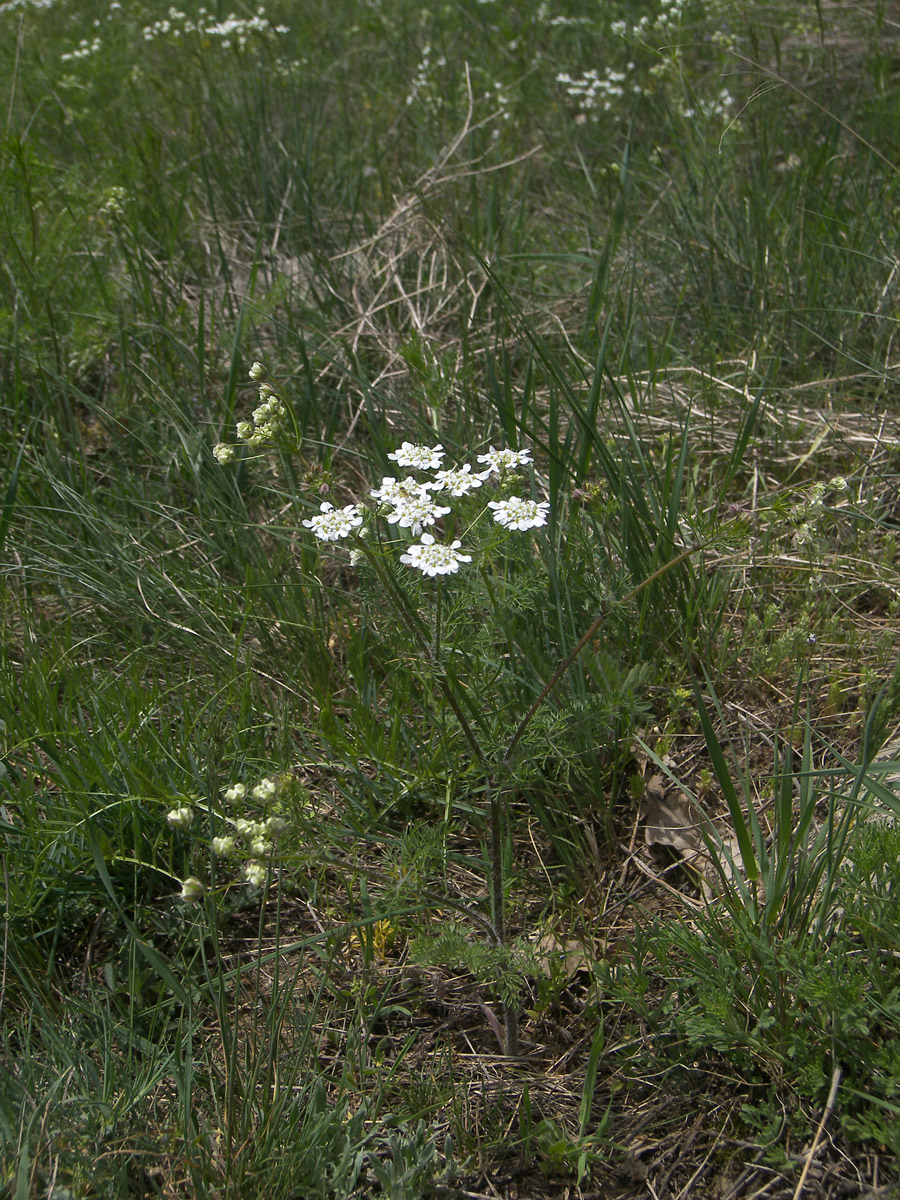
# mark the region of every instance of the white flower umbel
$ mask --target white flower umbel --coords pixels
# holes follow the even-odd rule
[[[228,787],[224,792],[224,798],[229,803],[236,803],[244,799],[247,793],[247,788],[245,784],[238,782]]]
[[[498,450],[491,445],[487,454],[477,456],[477,462],[487,464],[488,470],[485,475],[494,474],[501,475],[507,471],[514,470],[517,466],[532,463],[533,459],[529,450],[514,450],[506,448]]]
[[[423,532],[420,542],[411,546],[406,554],[399,556],[401,561],[432,577],[439,575],[456,573],[461,562],[471,562],[471,556],[458,553],[461,543],[457,540],[448,545],[436,542],[432,535]]]
[[[380,489],[371,490],[370,495],[377,500],[383,503],[394,505],[411,498],[420,497],[427,497],[429,485],[420,483],[411,476],[407,476],[403,481],[384,476]]]
[[[261,382],[267,380],[267,370],[264,364],[258,361],[254,361],[248,373],[250,379],[257,382]]]
[[[548,502],[538,502],[518,497],[512,497],[505,500],[488,502],[488,507],[493,510],[495,522],[509,529],[525,530],[546,525],[550,506]]]
[[[235,451],[234,447],[225,443],[217,443],[213,448],[213,454],[217,461],[222,465],[226,465],[234,461],[235,457]]]
[[[228,857],[233,856],[236,852],[237,846],[236,839],[231,836],[222,836],[212,838],[212,848],[215,855],[219,857]]]
[[[441,444],[431,447],[404,441],[399,449],[386,456],[402,467],[409,467],[423,471],[440,469],[445,452]]]
[[[191,806],[184,806],[168,811],[166,819],[170,826],[177,829],[186,831],[191,827],[194,815]]]
[[[335,541],[349,536],[353,529],[362,524],[362,517],[357,506],[349,505],[340,510],[335,509],[333,505],[326,501],[320,505],[320,514],[302,522],[303,526],[312,530],[316,538],[325,541]]]
[[[450,507],[438,506],[426,492],[423,496],[408,498],[399,502],[394,511],[387,516],[388,523],[397,524],[401,528],[409,528],[414,536],[418,536],[424,527],[433,525],[436,519],[450,513]]]
[[[460,467],[437,472],[435,480],[425,486],[435,492],[446,490],[452,497],[461,498],[470,491],[481,486],[484,480],[481,475],[471,473],[472,469],[470,464],[465,464]]]

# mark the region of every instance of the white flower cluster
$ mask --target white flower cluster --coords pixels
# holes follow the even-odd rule
[[[265,883],[268,873],[268,862],[275,849],[275,840],[289,828],[287,818],[277,814],[261,818],[224,816],[224,820],[233,831],[212,838],[211,848],[215,858],[226,859],[245,858],[241,874],[243,881],[256,889]],[[239,781],[223,790],[224,801],[230,806],[238,805],[249,798],[266,806],[276,800],[278,793],[278,780],[264,777],[251,789]],[[190,806],[184,805],[168,812],[166,819],[170,826],[186,832],[192,827],[194,813]],[[181,899],[188,903],[198,901],[205,894],[205,885],[192,875],[182,882]]]
[[[533,462],[530,451],[491,447],[476,460],[486,466],[482,472],[474,472],[470,464],[449,468],[442,468],[445,452],[443,445],[430,446],[404,441],[399,448],[386,456],[401,468],[434,473],[434,479],[421,481],[411,474],[402,478],[384,477],[379,487],[369,491],[387,523],[410,531],[411,536],[421,538],[400,555],[400,561],[430,577],[456,573],[460,564],[472,562],[471,555],[462,553],[460,540],[441,543],[428,530],[452,511],[449,505],[439,503],[436,497],[443,492],[449,498],[461,498],[481,487],[492,476],[507,482],[515,469]],[[512,496],[503,500],[487,502],[495,523],[511,530],[525,530],[546,526],[550,503]],[[364,523],[360,506],[350,504],[338,510],[328,501],[321,503],[319,514],[301,522],[321,541],[335,541],[348,537]],[[351,552],[351,564],[356,565],[362,552],[357,548]]]
[[[432,51],[430,44],[426,44],[423,49],[422,58],[418,66],[416,74],[411,83],[410,90],[406,98],[406,106],[412,105],[417,98],[426,96],[434,90],[434,83],[430,76],[431,72],[436,68],[446,67],[447,59],[442,55],[433,61],[431,57]]]
[[[60,61],[64,62],[69,61],[75,61],[87,58],[101,50],[102,42],[99,37],[95,37],[90,41],[82,38],[77,48],[71,51],[60,55]]]
[[[252,421],[239,421],[236,426],[236,437],[250,448],[255,449],[276,440],[285,430],[288,415],[286,406],[271,384],[265,381],[268,373],[262,363],[254,362],[248,373],[251,380],[260,383],[259,390],[260,405],[252,412]],[[212,453],[221,466],[233,462],[236,456],[236,446],[221,442],[215,444]]]
[[[252,34],[267,36],[282,35],[289,32],[288,26],[273,25],[266,16],[263,6],[258,8],[256,17],[244,18],[231,14],[223,20],[218,20],[204,7],[199,7],[196,21],[189,18],[186,13],[174,7],[170,7],[166,17],[144,27],[142,33],[145,40],[149,41],[168,36],[177,39],[185,35],[197,35],[205,40],[216,39],[223,48],[234,46],[240,49],[245,48]]]
[[[566,93],[577,101],[582,112],[587,113],[602,109],[605,113],[611,109],[614,101],[625,95],[626,73],[609,69],[602,76],[595,70],[589,70],[580,76],[574,77],[566,73],[557,74],[557,82],[565,86]],[[631,89],[637,93],[641,89],[636,85]],[[628,63],[628,70],[633,69],[634,63]]]

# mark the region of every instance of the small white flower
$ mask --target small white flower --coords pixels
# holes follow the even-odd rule
[[[251,422],[245,421],[237,422],[236,431],[236,435],[240,441],[250,441],[254,435],[254,428]]]
[[[494,511],[494,522],[510,529],[525,530],[546,525],[550,506],[548,502],[537,502],[517,497],[512,497],[506,500],[488,502],[488,507]]]
[[[422,532],[423,527],[433,525],[436,519],[450,513],[451,508],[436,505],[426,492],[424,496],[406,499],[399,502],[395,510],[386,517],[388,523],[396,523],[401,528],[409,528],[415,537]]]
[[[254,361],[248,373],[250,379],[256,382],[261,382],[267,379],[267,370],[264,364],[258,361]]]
[[[516,466],[531,463],[533,459],[529,450],[525,449],[518,451],[506,448],[498,450],[491,445],[487,454],[477,456],[477,461],[489,465],[486,474],[495,474],[500,475],[507,471],[515,469]]]
[[[266,880],[267,872],[265,864],[257,861],[250,861],[245,865],[243,874],[245,881],[253,887],[262,887]]]
[[[403,467],[409,467],[423,471],[439,469],[445,453],[441,443],[431,448],[424,445],[407,442],[403,442],[399,449],[388,454],[387,457]]]
[[[238,782],[228,787],[224,792],[224,797],[227,802],[234,803],[241,801],[246,797],[247,789],[245,784]]]
[[[316,538],[326,541],[333,541],[347,537],[351,533],[352,529],[361,525],[363,519],[357,506],[353,505],[346,506],[341,510],[334,509],[333,505],[326,501],[320,505],[320,514],[302,522],[304,526],[312,530]]]
[[[171,827],[182,830],[187,830],[191,827],[193,820],[193,811],[191,807],[187,806],[183,806],[176,809],[170,810],[167,814],[166,820]]]
[[[187,878],[183,881],[180,896],[181,900],[187,903],[192,903],[201,899],[205,890],[204,886],[200,880],[192,876]]]
[[[402,481],[388,477],[384,477],[380,488],[370,492],[371,496],[382,503],[391,504],[397,504],[404,500],[417,497],[427,497],[429,485],[420,483],[411,476],[408,476]]]
[[[271,852],[273,848],[272,843],[264,839],[256,839],[249,845],[250,852],[254,857],[258,859],[267,857]]]
[[[849,486],[846,479],[842,476],[835,476],[830,481],[830,488],[840,493],[847,491]]]
[[[471,464],[465,464],[458,468],[439,471],[433,482],[425,485],[434,492],[446,490],[454,497],[461,497],[470,491],[481,486],[484,480],[483,476],[479,474],[471,475]]]
[[[273,837],[277,836],[283,833],[288,829],[289,825],[288,821],[284,817],[278,816],[270,816],[265,823],[265,827],[266,833]]]
[[[277,789],[277,785],[276,781],[270,778],[262,778],[258,785],[253,788],[251,793],[254,799],[261,802],[267,802],[275,798]]]
[[[219,857],[230,857],[235,853],[237,844],[235,838],[231,836],[221,836],[212,839],[212,848],[215,855]]]
[[[222,465],[226,465],[234,461],[235,455],[235,450],[233,446],[225,443],[218,443],[214,445],[212,453],[216,460]]]
[[[406,563],[431,577],[447,574],[456,573],[461,562],[471,562],[471,556],[457,553],[461,543],[457,540],[449,545],[436,542],[432,535],[423,532],[420,543],[412,545],[407,553],[400,556],[400,561]]]

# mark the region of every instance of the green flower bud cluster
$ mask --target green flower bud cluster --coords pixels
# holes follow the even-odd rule
[[[277,839],[289,829],[289,821],[277,812],[267,815],[237,816],[230,812],[218,814],[229,829],[211,839],[211,850],[216,859],[245,859],[240,877],[252,888],[259,888],[265,883],[268,873],[268,863],[275,851]],[[263,778],[252,789],[239,781],[222,790],[224,802],[232,809],[248,800],[267,807],[278,801],[279,779]],[[194,810],[189,804],[168,811],[166,819],[170,827],[185,832],[190,830],[194,821]],[[196,902],[205,894],[205,884],[194,875],[183,881],[180,898],[186,903]]]

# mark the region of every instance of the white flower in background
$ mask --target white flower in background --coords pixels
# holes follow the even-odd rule
[[[248,373],[251,380],[257,382],[261,382],[267,379],[267,370],[264,364],[258,361],[254,361]]]
[[[219,857],[229,857],[235,854],[237,846],[236,839],[230,835],[212,838],[212,848],[215,855]]]
[[[400,556],[400,561],[406,563],[427,575],[433,577],[439,575],[456,573],[461,562],[471,562],[471,556],[457,553],[461,544],[458,540],[448,545],[436,542],[432,535],[423,532],[420,543],[412,545],[407,553]]]
[[[193,820],[193,811],[191,807],[187,806],[183,806],[176,809],[170,810],[167,814],[166,819],[171,827],[182,830],[187,830],[191,827]]]
[[[439,469],[445,453],[441,444],[431,448],[424,445],[403,442],[400,448],[386,456],[402,467],[409,467],[423,471]]]
[[[222,465],[226,465],[234,461],[235,455],[235,451],[234,447],[225,443],[217,443],[213,448],[213,454],[217,461]]]
[[[246,797],[247,789],[245,784],[238,782],[228,787],[224,792],[224,797],[227,802],[234,803],[241,801]]]
[[[429,485],[420,483],[411,476],[408,476],[402,481],[389,477],[383,477],[381,487],[370,492],[370,496],[383,503],[395,505],[404,500],[415,497],[427,497]]]
[[[265,864],[257,861],[250,861],[245,865],[243,874],[245,881],[253,887],[262,887],[266,880],[267,872]]]
[[[235,823],[235,827],[238,834],[243,837],[252,837],[256,835],[257,831],[257,822],[244,818],[239,818]]]
[[[251,422],[245,421],[237,422],[236,431],[236,435],[240,441],[249,441],[253,438],[254,432],[254,428]]]
[[[270,816],[265,823],[265,830],[268,835],[274,837],[286,832],[289,826],[288,822],[284,817],[276,816]]]
[[[181,900],[187,903],[192,903],[201,899],[205,890],[204,886],[200,880],[192,876],[187,878],[183,881],[180,896]]]
[[[272,843],[264,839],[256,839],[249,845],[250,852],[254,857],[258,859],[267,857],[271,852],[273,848]]]
[[[521,450],[503,449],[497,450],[491,445],[487,454],[477,456],[477,462],[487,464],[488,468],[483,477],[493,474],[500,475],[507,471],[513,470],[518,466],[534,462],[530,452],[526,449]]]
[[[546,525],[550,506],[548,502],[539,502],[517,497],[512,497],[506,500],[488,502],[488,507],[493,510],[495,522],[509,529],[525,530]]]
[[[476,474],[471,474],[472,469],[470,464],[465,464],[458,468],[438,471],[434,481],[424,486],[435,492],[445,490],[453,497],[461,497],[473,489],[482,486],[483,476]]]
[[[422,532],[423,527],[433,525],[436,519],[450,513],[451,508],[436,505],[426,491],[424,496],[406,499],[399,502],[394,511],[387,516],[388,523],[397,524],[401,528],[409,528],[415,537]]]
[[[333,505],[326,501],[320,505],[320,514],[302,522],[303,526],[312,530],[316,538],[326,541],[333,541],[348,537],[353,529],[361,525],[363,519],[357,506],[349,505],[340,510],[335,509]]]
[[[847,491],[849,486],[846,479],[842,476],[836,476],[831,479],[829,484],[830,488],[837,492],[841,493]]]

